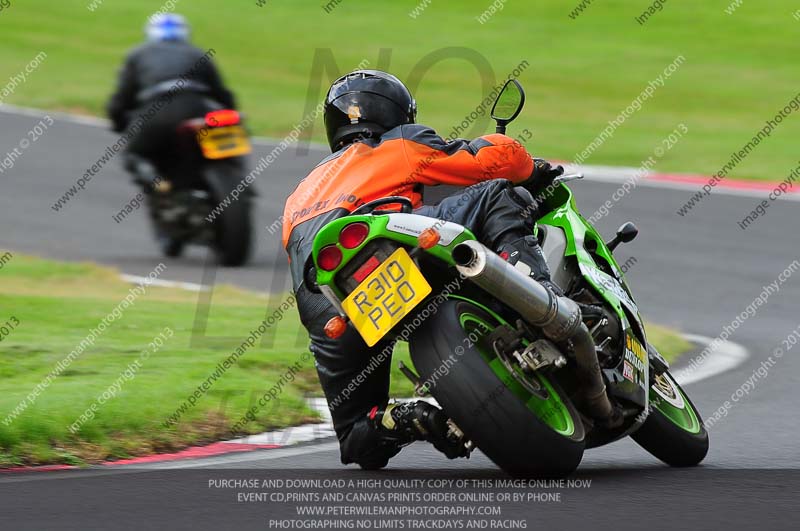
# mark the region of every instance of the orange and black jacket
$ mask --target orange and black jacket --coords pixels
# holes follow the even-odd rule
[[[387,196],[405,196],[411,200],[415,208],[422,205],[422,187],[440,185],[468,186],[491,179],[507,179],[516,184],[528,180],[533,172],[533,159],[518,141],[501,134],[486,135],[470,141],[460,139],[447,142],[431,129],[420,124],[409,124],[396,127],[375,140],[367,139],[352,144],[326,158],[300,183],[286,201],[283,217],[283,244],[289,255],[295,290],[302,282],[302,269],[311,251],[315,235],[325,224],[354,210],[365,203]]]

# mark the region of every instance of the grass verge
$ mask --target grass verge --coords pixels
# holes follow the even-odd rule
[[[178,423],[167,422],[172,416],[265,317],[267,298],[226,286],[216,289],[205,335],[231,337],[228,341],[206,340],[192,346],[193,333],[198,294],[171,288],[149,287],[92,341],[86,341],[87,334],[121,303],[135,286],[120,281],[115,270],[90,264],[62,263],[15,254],[4,266],[0,278],[0,321],[19,322],[0,344],[0,466],[62,462],[89,462],[163,452],[232,436],[229,429],[258,397],[279,381],[289,367],[300,362],[306,345],[297,341],[298,324],[294,311],[264,334],[268,347],[258,341],[204,391],[193,406],[181,413]],[[304,402],[304,394],[318,392],[314,363],[304,362],[271,408],[258,412],[249,427],[256,431],[305,423],[317,417]],[[34,393],[61,361],[64,370],[38,393]],[[144,359],[142,354],[160,333],[164,345]],[[82,352],[64,368],[63,360],[84,342]],[[8,416],[24,401],[26,408],[7,424]],[[79,429],[73,434],[69,428],[78,420]],[[81,415],[94,417],[80,423]]]
[[[493,2],[486,0],[439,0],[416,12],[414,2],[341,2],[328,13],[319,2],[220,3],[212,0],[175,2],[175,9],[189,17],[198,46],[216,49],[216,58],[256,133],[283,138],[320,100],[337,71],[321,70],[313,59],[320,49],[332,52],[340,73],[368,59],[371,67],[388,69],[410,82],[419,103],[421,121],[447,134],[487,96],[481,78],[500,80],[524,60],[530,65],[519,76],[528,91],[528,106],[509,132],[533,131],[529,150],[545,158],[572,160],[678,56],[685,56],[685,63],[585,161],[589,163],[638,166],[660,148],[655,170],[715,173],[797,94],[796,60],[800,47],[795,0],[772,0],[768,9],[747,1],[731,14],[724,12],[730,1],[670,2],[640,23],[646,3],[598,2],[577,17],[573,11],[580,2],[506,2],[489,17],[482,17]],[[88,10],[88,0],[16,2],[2,13],[3,45],[0,51],[0,82],[17,73],[40,51],[47,53],[46,61],[4,100],[9,103],[101,115],[126,50],[141,41],[141,28],[147,16],[162,7],[163,0],[115,0]],[[800,132],[800,120],[792,114],[730,174],[737,178],[781,180],[796,164],[794,140]],[[479,117],[479,126],[464,133],[473,136],[492,129],[486,117]],[[682,123],[689,131],[676,143],[666,139]],[[320,116],[311,133],[316,141],[325,138]]]

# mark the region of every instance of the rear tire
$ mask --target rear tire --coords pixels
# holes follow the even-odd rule
[[[656,383],[651,387],[650,396],[651,409],[646,422],[631,436],[639,445],[657,458],[671,466],[678,467],[696,466],[706,457],[709,447],[709,438],[699,413],[679,384],[675,382],[669,372],[657,377]]]
[[[158,242],[164,256],[171,258],[176,258],[182,255],[184,247],[184,242],[165,235],[158,236]]]
[[[212,162],[207,170],[207,181],[211,189],[212,209],[221,205],[223,209],[213,221],[214,229],[214,249],[221,264],[225,266],[241,266],[248,260],[251,250],[252,233],[251,212],[251,197],[248,189],[235,200],[231,200],[226,206],[221,204],[242,181],[239,177],[240,171],[240,166],[234,163]]]
[[[476,446],[504,471],[516,477],[563,477],[574,471],[581,461],[585,445],[583,425],[575,408],[554,381],[540,375],[540,382],[550,390],[549,401],[544,401],[529,393],[527,402],[522,393],[526,392],[495,356],[481,341],[470,341],[470,332],[497,326],[498,321],[487,312],[470,303],[458,299],[443,302],[431,318],[426,319],[410,340],[411,358],[423,382],[428,382],[428,388],[447,414]],[[466,326],[470,322],[482,322],[479,329]]]

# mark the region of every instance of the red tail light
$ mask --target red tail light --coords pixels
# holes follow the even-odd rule
[[[354,249],[363,243],[369,233],[369,227],[366,223],[358,222],[345,226],[341,231],[339,237],[339,241],[342,246],[348,249]]]
[[[342,258],[342,251],[335,245],[328,245],[321,249],[317,257],[317,261],[320,268],[326,271],[333,271],[341,264]]]
[[[240,123],[241,119],[240,115],[236,110],[223,110],[213,111],[206,114],[205,119],[206,124],[210,127],[234,125]]]

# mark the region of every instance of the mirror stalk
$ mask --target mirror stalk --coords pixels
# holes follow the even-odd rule
[[[635,239],[639,232],[637,227],[631,222],[625,222],[617,231],[615,237],[606,244],[609,250],[613,252],[620,243],[627,243]]]

